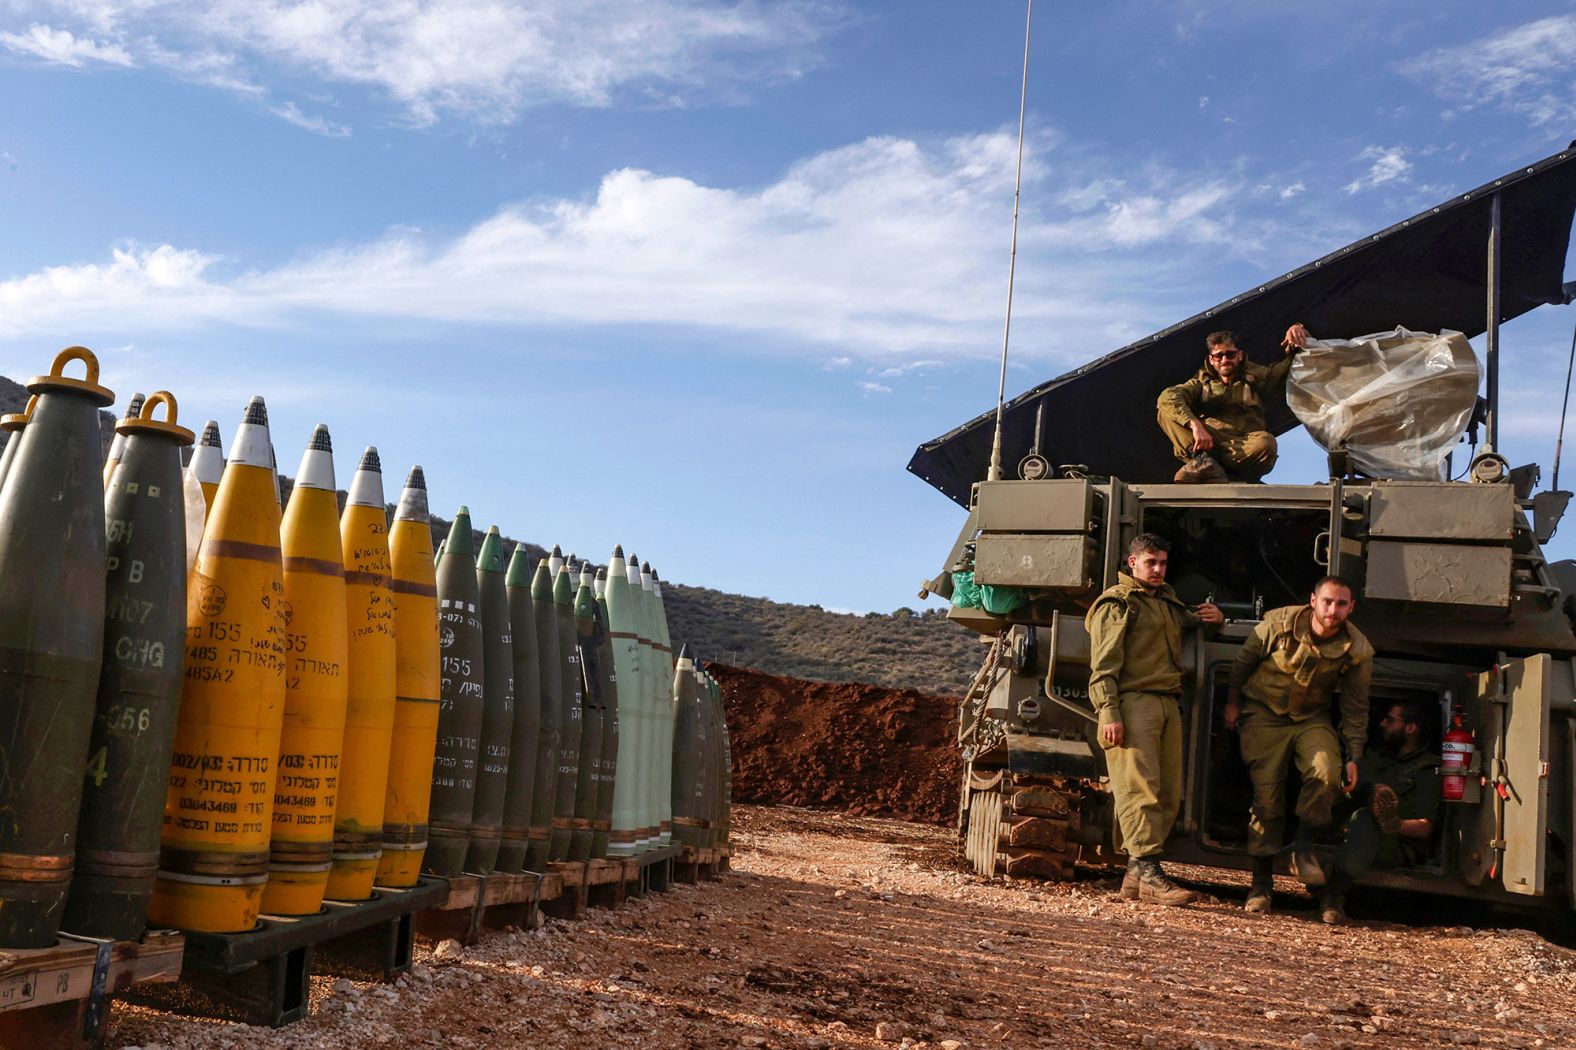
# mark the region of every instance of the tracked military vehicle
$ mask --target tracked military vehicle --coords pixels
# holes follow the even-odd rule
[[[1434,713],[1435,751],[1458,706],[1477,744],[1458,802],[1449,800],[1421,865],[1375,873],[1364,881],[1415,890],[1572,907],[1576,854],[1576,562],[1548,562],[1543,555],[1571,493],[1538,489],[1539,466],[1511,467],[1498,453],[1499,324],[1540,306],[1569,304],[1576,290],[1563,276],[1576,200],[1576,150],[1567,150],[1443,203],[1037,388],[960,427],[918,448],[908,468],[968,510],[966,524],[929,590],[953,599],[955,581],[969,581],[986,593],[982,608],[955,602],[948,615],[989,642],[984,661],[961,703],[958,737],[964,763],[958,831],[964,854],[978,872],[1061,878],[1077,863],[1118,860],[1121,846],[1088,692],[1089,643],[1084,613],[1122,567],[1127,544],[1140,531],[1170,539],[1170,581],[1185,602],[1215,601],[1229,618],[1216,638],[1186,638],[1182,710],[1186,727],[1184,797],[1167,856],[1188,863],[1245,869],[1250,784],[1222,715],[1232,659],[1267,609],[1306,601],[1315,580],[1329,572],[1354,580],[1359,601],[1353,620],[1377,647],[1369,735],[1391,702],[1421,698]],[[1208,331],[1232,328],[1251,357],[1270,355],[1292,321],[1319,333],[1367,333],[1396,327],[1486,335],[1481,445],[1454,454],[1459,481],[1409,481],[1361,476],[1337,447],[1327,476],[1311,484],[1173,484],[1174,459],[1154,419],[1154,396],[1196,370]],[[1274,405],[1268,423],[1279,434],[1296,424],[1284,405]],[[990,477],[993,442],[1008,469]]]

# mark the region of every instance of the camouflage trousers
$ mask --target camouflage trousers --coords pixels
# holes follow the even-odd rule
[[[1274,466],[1277,459],[1277,444],[1275,436],[1266,431],[1241,432],[1225,427],[1218,420],[1204,419],[1204,425],[1215,441],[1210,453],[1235,480],[1256,480],[1269,472]],[[1193,455],[1194,438],[1191,429],[1161,414],[1156,417],[1161,428],[1172,445],[1174,454],[1179,461],[1184,461]]]
[[[1238,728],[1241,751],[1254,790],[1250,809],[1248,851],[1253,856],[1273,856],[1283,846],[1287,776],[1294,762],[1302,780],[1295,811],[1303,830],[1310,832],[1328,827],[1333,822],[1332,810],[1343,788],[1343,765],[1339,743],[1330,721],[1319,717],[1296,722],[1248,699],[1244,701]]]
[[[1179,703],[1174,695],[1134,692],[1119,695],[1119,709],[1124,731],[1124,745],[1104,749],[1124,851],[1133,857],[1147,857],[1161,854],[1179,810],[1182,784],[1183,730]]]

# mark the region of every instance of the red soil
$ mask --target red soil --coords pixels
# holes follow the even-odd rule
[[[956,744],[956,699],[871,685],[806,681],[712,663],[707,668],[723,687],[733,758],[732,800],[745,803],[776,804],[832,809],[863,816],[885,816],[913,822],[949,823],[955,819],[961,770]]]

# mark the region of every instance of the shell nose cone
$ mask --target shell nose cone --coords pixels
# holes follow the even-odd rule
[[[555,544],[551,550],[550,557],[560,559],[562,559],[563,556],[560,545]]]
[[[375,447],[369,446],[363,454],[359,465],[352,480],[347,498],[347,505],[384,507],[381,467]]]
[[[216,420],[209,419],[205,423],[200,442],[203,447],[221,448],[221,440],[219,426]]]
[[[427,489],[423,468],[419,465],[414,465],[408,475],[405,484],[405,488],[425,491]]]
[[[332,453],[332,445],[330,433],[326,424],[318,423],[313,431],[309,443],[308,448],[313,451]]]
[[[125,418],[134,418],[138,417],[145,403],[146,395],[140,392],[136,392],[130,397],[125,414]]]
[[[401,494],[399,505],[396,511],[396,520],[401,520],[425,523],[429,521],[429,507],[424,475],[421,467],[417,465],[410,471]]]
[[[611,558],[618,559],[624,559],[624,553],[621,544],[617,544],[614,549]]]
[[[242,423],[267,427],[268,419],[266,405],[263,397],[259,395],[251,398],[246,407]]]

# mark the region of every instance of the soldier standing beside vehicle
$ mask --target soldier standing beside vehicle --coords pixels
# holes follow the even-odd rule
[[[1333,926],[1345,921],[1345,894],[1351,883],[1376,868],[1412,866],[1425,861],[1441,803],[1440,756],[1429,747],[1423,706],[1417,701],[1408,700],[1392,704],[1380,724],[1381,750],[1365,754],[1359,764],[1358,776],[1366,795],[1366,805],[1349,818],[1343,843],[1337,852],[1321,902],[1322,921]]]
[[[1329,575],[1316,583],[1308,605],[1280,607],[1267,613],[1234,659],[1224,717],[1226,728],[1237,730],[1253,789],[1247,848],[1254,861],[1253,880],[1244,908],[1250,912],[1268,912],[1271,908],[1274,857],[1284,843],[1286,775],[1294,760],[1303,780],[1295,810],[1300,825],[1293,851],[1293,872],[1308,886],[1324,886],[1326,877],[1312,846],[1313,836],[1332,823],[1332,809],[1341,791],[1354,791],[1367,734],[1369,695],[1374,649],[1348,618],[1355,605],[1349,582]],[[1331,719],[1332,698],[1340,694],[1340,740]],[[1343,743],[1345,780],[1341,776]]]
[[[1309,337],[1304,325],[1293,324],[1284,337],[1285,358],[1270,367],[1246,362],[1233,331],[1218,331],[1206,336],[1207,359],[1193,379],[1164,389],[1157,399],[1157,419],[1182,464],[1173,479],[1179,483],[1216,483],[1231,480],[1256,481],[1272,469],[1277,459],[1277,441],[1267,428],[1264,403],[1283,400],[1293,357]]]
[[[1169,545],[1161,536],[1145,533],[1134,538],[1129,547],[1126,572],[1119,573],[1119,582],[1098,597],[1086,617],[1091,646],[1089,694],[1098,716],[1098,735],[1105,753],[1121,834],[1130,859],[1121,895],[1171,906],[1190,903],[1197,895],[1174,884],[1165,875],[1158,861],[1177,815],[1182,791],[1183,731],[1180,712],[1182,631],[1203,624],[1213,627],[1224,621],[1222,612],[1210,602],[1190,611],[1165,582]]]

